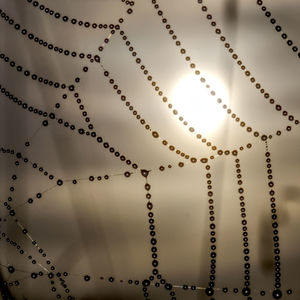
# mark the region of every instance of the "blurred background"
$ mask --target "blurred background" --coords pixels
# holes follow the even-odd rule
[[[161,275],[175,286],[176,299],[208,299],[203,290],[209,282],[209,212],[204,164],[192,164],[160,143],[164,139],[184,152],[198,158],[216,154],[184,126],[161,99],[135,61],[118,31],[110,37],[110,29],[87,28],[57,19],[24,0],[0,0],[0,7],[3,12],[35,36],[64,49],[100,56],[102,64],[133,106],[152,128],[159,132],[161,139],[154,139],[126,107],[105,76],[100,64],[68,55],[60,54],[29,39],[1,17],[0,22],[0,51],[25,69],[53,81],[74,86],[97,134],[138,166],[137,171],[117,158],[94,139],[77,133],[78,128],[88,128],[73,92],[34,81],[1,60],[0,84],[15,96],[32,106],[47,112],[55,111],[56,116],[76,126],[74,131],[48,118],[49,126],[41,126],[45,118],[27,111],[0,93],[0,147],[14,149],[39,166],[36,170],[29,164],[15,165],[15,156],[0,153],[1,216],[0,265],[3,299],[56,299],[58,294],[65,300],[69,294],[77,299],[88,300],[144,299],[141,282],[153,272],[144,183],[139,169],[151,170],[148,177],[154,209]],[[289,133],[283,129],[291,123],[274,109],[243,73],[225,48],[196,1],[161,0],[158,4],[190,57],[202,74],[212,78],[211,87],[218,82],[225,88],[231,109],[253,129],[273,137],[268,143],[271,154],[279,221],[282,290],[284,299],[300,299],[300,243],[298,238],[300,221],[300,157],[299,128],[293,127]],[[300,115],[299,95],[300,61],[254,1],[226,0],[209,0],[206,4],[226,39],[255,78],[271,96],[296,118]],[[121,27],[142,62],[171,103],[178,82],[193,72],[166,30],[150,0],[137,0],[132,7],[119,0],[44,0],[42,4],[70,18],[97,23],[116,24],[123,17]],[[240,152],[239,157],[243,176],[250,248],[252,298],[273,299],[274,280],[271,218],[265,162],[265,144],[237,124],[220,106],[225,118],[205,137],[220,149],[236,149],[251,142],[252,148]],[[217,248],[216,288],[228,287],[229,293],[216,290],[214,299],[247,299],[240,293],[231,293],[234,288],[243,289],[244,269],[240,209],[236,181],[234,157],[222,155],[210,161],[215,205]],[[300,3],[295,0],[266,0],[265,4],[295,45],[299,45]],[[163,286],[149,286],[149,299],[172,299]],[[50,270],[50,266],[55,266],[54,274],[61,272],[52,285],[44,268]],[[12,196],[11,205],[16,213],[14,217],[9,216],[5,202]],[[181,289],[183,284],[198,286],[196,291]],[[109,40],[101,53],[98,49],[108,36]],[[45,274],[34,279],[30,275],[41,271]],[[90,176],[101,176],[102,180],[89,181]],[[62,186],[55,185],[58,179],[65,180]],[[125,171],[133,172],[129,178],[123,175]],[[276,130],[282,130],[282,136],[276,136]],[[263,298],[259,293],[262,289],[267,293]],[[125,13],[128,8],[134,9],[132,14]],[[180,161],[184,162],[184,168],[177,167]],[[53,174],[55,178],[49,181],[48,174]],[[288,288],[293,290],[292,295],[287,295]],[[158,170],[161,165],[166,166],[164,171]],[[38,252],[41,247],[47,257]],[[89,281],[84,280],[85,275],[91,276]],[[21,232],[25,227],[30,235]],[[13,173],[19,178],[11,180]],[[188,99],[181,100],[189,106]],[[57,102],[61,108],[54,109]]]

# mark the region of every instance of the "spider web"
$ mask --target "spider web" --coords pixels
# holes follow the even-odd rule
[[[287,116],[299,117],[297,78],[300,74],[297,59],[257,9],[256,4],[227,1],[204,3],[193,1],[187,3],[163,1],[137,1],[132,7],[130,1],[50,1],[9,1],[1,0],[1,26],[2,38],[0,49],[2,69],[1,76],[1,203],[1,290],[3,299],[219,299],[274,298],[274,290],[280,290],[283,298],[298,299],[299,244],[297,240],[299,207],[299,127]],[[189,128],[188,117],[175,113],[171,96],[174,83],[185,74],[193,74],[200,69],[199,84],[213,90],[213,84],[202,80],[206,73],[213,74],[226,84],[230,93],[230,107],[220,108],[228,115],[218,130],[208,136],[200,135]],[[291,1],[279,10],[276,4],[268,4],[297,45],[297,18],[290,20],[287,16],[295,16],[297,4]],[[248,78],[235,62],[206,17],[206,5],[227,41],[252,74]],[[276,203],[280,250],[280,271],[275,270],[274,241],[271,203]],[[245,278],[245,249],[250,249],[250,280]],[[274,106],[255,85],[258,81],[275,101]],[[251,296],[245,295],[245,281],[250,281]],[[274,187],[269,184],[267,169],[272,171]],[[274,287],[274,280],[280,272],[280,287]],[[216,267],[211,266],[212,252],[216,253]],[[248,246],[243,246],[243,232],[247,232]],[[270,190],[275,192],[276,201],[270,203]],[[243,188],[244,206],[240,204],[240,188]],[[270,152],[271,166],[267,167],[266,152]],[[242,220],[247,220],[247,229],[243,230]],[[217,243],[211,243],[212,229]],[[256,78],[255,84],[248,81],[252,75]],[[219,95],[212,95],[211,101],[216,101]],[[243,206],[246,218],[240,217]],[[277,110],[275,105],[281,105],[283,110]],[[247,126],[239,126],[242,120]]]

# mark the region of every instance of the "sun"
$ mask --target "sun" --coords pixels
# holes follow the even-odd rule
[[[178,111],[177,116],[187,122],[189,127],[193,127],[197,133],[204,134],[208,134],[213,132],[219,127],[226,117],[226,113],[222,107],[223,104],[228,105],[229,99],[228,91],[225,87],[217,78],[207,74],[204,76],[207,82],[202,83],[199,77],[191,74],[181,78],[175,86],[172,95],[172,100],[173,108]],[[220,97],[223,101],[221,106],[217,101]],[[215,92],[214,96],[211,95],[211,91]],[[209,84],[210,88],[205,87]]]

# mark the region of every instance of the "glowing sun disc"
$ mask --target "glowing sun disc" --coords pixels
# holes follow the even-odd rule
[[[226,113],[222,107],[223,104],[228,104],[228,92],[222,83],[217,79],[209,75],[205,75],[206,81],[205,83],[200,82],[200,77],[191,74],[182,78],[176,85],[172,94],[172,100],[173,108],[178,111],[177,117],[183,117],[184,121],[187,121],[189,127],[193,127],[197,133],[203,134],[207,134],[212,132],[220,126],[226,115]],[[221,105],[216,102],[219,97],[223,100]],[[215,91],[215,97],[210,94],[212,90]],[[212,87],[210,89],[205,86],[208,84]]]

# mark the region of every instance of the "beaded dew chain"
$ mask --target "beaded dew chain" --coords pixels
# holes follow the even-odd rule
[[[274,60],[267,51],[277,45],[276,30],[298,56],[297,40],[289,40],[263,1],[243,2],[235,0],[210,1],[194,0],[173,2],[165,0],[66,1],[0,0],[0,24],[2,40],[0,44],[0,62],[2,69],[0,80],[1,145],[0,280],[1,299],[101,299],[171,299],[299,299],[299,244],[297,240],[299,224],[299,126],[298,81],[300,72],[296,57],[287,51],[274,53]],[[223,123],[213,132],[200,132],[191,121],[192,115],[186,114],[173,101],[172,90],[178,78],[190,73],[207,95],[205,101],[214,102],[225,116]],[[251,29],[254,35],[245,46],[234,45],[234,39],[223,18],[223,8],[229,3],[240,6],[240,14],[250,13],[251,18],[239,21],[240,31]],[[207,74],[224,73],[223,79],[229,78],[228,65],[234,69],[234,85],[230,87],[230,100],[228,104]],[[264,36],[265,19],[260,20],[261,32],[256,31],[257,5],[275,27],[274,36]],[[263,39],[267,54],[254,52]],[[181,102],[188,107],[188,86]],[[192,108],[193,114],[197,115],[197,108]],[[215,41],[216,35],[222,43]],[[252,92],[254,86],[259,93]]]

